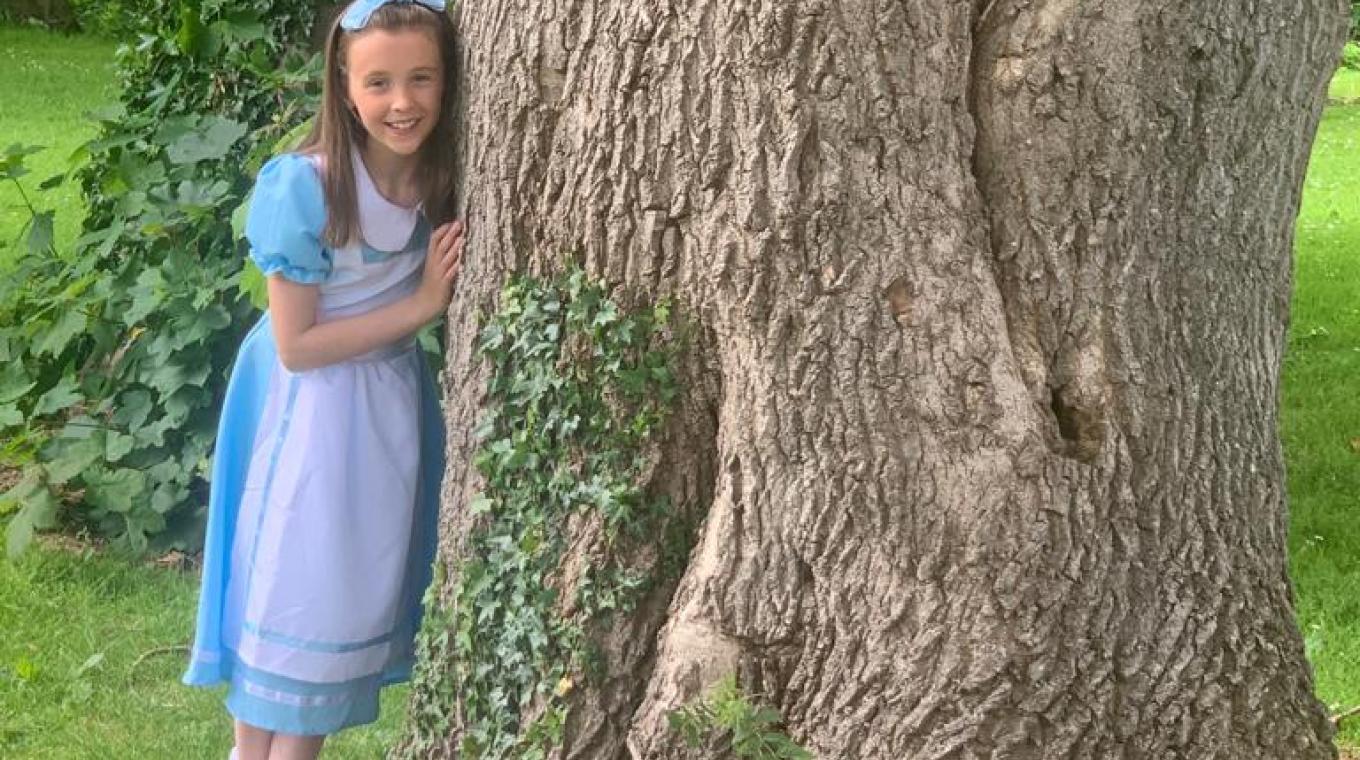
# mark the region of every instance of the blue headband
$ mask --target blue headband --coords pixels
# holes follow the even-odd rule
[[[383,6],[389,4],[417,4],[438,13],[443,13],[447,4],[442,0],[356,0],[346,10],[340,20],[340,27],[347,31],[357,31],[366,27],[374,13]]]

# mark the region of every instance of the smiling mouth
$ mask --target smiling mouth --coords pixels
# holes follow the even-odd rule
[[[415,127],[420,120],[418,117],[409,119],[385,121],[384,124],[390,129],[399,133],[409,132]]]

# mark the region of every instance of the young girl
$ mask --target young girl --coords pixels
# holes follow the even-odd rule
[[[438,485],[442,470],[442,425],[430,375],[412,335],[447,309],[463,246],[463,228],[452,217],[451,89],[454,82],[452,31],[442,0],[359,0],[346,8],[329,33],[322,108],[314,130],[299,152],[274,158],[260,171],[245,228],[253,259],[268,277],[269,312],[245,339],[229,383],[214,461],[207,541],[195,643],[185,682],[192,685],[228,684],[227,708],[236,720],[234,757],[243,760],[315,759],[327,734],[377,719],[379,687],[409,676],[413,642],[433,555]]]

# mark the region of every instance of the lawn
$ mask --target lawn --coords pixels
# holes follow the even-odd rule
[[[0,562],[0,756],[6,760],[225,757],[231,738],[219,691],[192,690],[178,683],[191,633],[196,586],[193,575],[80,551],[40,547],[14,563]],[[1296,284],[1289,349],[1284,372],[1282,424],[1292,505],[1291,558],[1300,620],[1322,699],[1335,710],[1360,704],[1360,522],[1353,515],[1360,507],[1360,401],[1347,382],[1360,376],[1360,71],[1338,73],[1313,154],[1297,231]],[[0,26],[0,140],[52,147],[29,161],[34,171],[27,186],[64,169],[66,156],[93,131],[79,114],[114,100],[111,43]],[[326,753],[329,758],[379,757],[399,725],[404,689],[391,692],[378,725],[342,734]],[[12,243],[26,214],[12,185],[0,187],[0,265],[21,251]],[[66,188],[43,202],[59,207],[58,242],[70,244],[77,230],[79,201],[74,188]],[[1343,731],[1342,744],[1360,746],[1359,717]]]
[[[1360,375],[1360,106],[1332,106],[1326,111],[1313,153],[1297,227],[1295,287],[1289,348],[1285,363],[1281,418],[1291,501],[1291,558],[1300,621],[1315,669],[1318,695],[1333,708],[1360,706],[1360,523],[1355,516],[1360,504],[1360,400],[1353,384]],[[1359,717],[1343,727],[1342,742],[1360,746]]]
[[[1330,84],[1328,92],[1329,100],[1340,104],[1360,104],[1360,71],[1349,69],[1339,69]]]
[[[0,150],[16,143],[47,147],[42,153],[29,157],[26,162],[32,173],[22,180],[32,200],[34,188],[45,178],[66,171],[68,159],[75,148],[94,135],[94,126],[81,114],[117,100],[114,76],[114,43],[89,37],[56,35],[38,30],[0,26],[0,138]],[[0,183],[0,266],[24,251],[23,242],[14,240],[29,216],[19,192],[11,182]],[[42,198],[43,205],[60,209],[56,221],[57,250],[68,250],[76,237],[82,217],[79,189],[74,182]]]
[[[222,703],[223,689],[204,690],[182,686],[179,682],[187,657],[180,647],[191,639],[197,581],[191,573],[139,565],[114,557],[48,548],[26,552],[15,564],[0,559],[0,733],[0,757],[8,760],[225,759],[231,743],[231,727]],[[339,735],[324,755],[330,759],[367,760],[382,756],[395,738],[407,689],[388,690],[379,723]]]

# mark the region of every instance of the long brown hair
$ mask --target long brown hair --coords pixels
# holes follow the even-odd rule
[[[417,178],[420,184],[425,218],[435,227],[453,217],[454,146],[453,123],[456,71],[456,52],[453,26],[446,13],[436,12],[416,4],[392,3],[379,7],[362,31],[348,32],[339,26],[342,13],[338,14],[327,35],[322,103],[311,132],[298,148],[300,153],[322,156],[325,168],[321,177],[327,214],[323,238],[328,245],[343,246],[360,235],[356,188],[351,148],[363,146],[368,134],[347,104],[346,93],[346,51],[349,39],[371,29],[391,30],[416,29],[429,32],[439,48],[443,70],[443,87],[440,118],[420,149]]]

